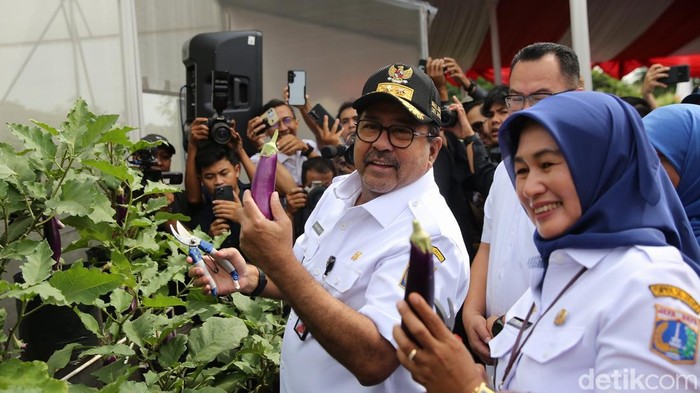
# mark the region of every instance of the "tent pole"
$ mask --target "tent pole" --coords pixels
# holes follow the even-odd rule
[[[502,70],[500,51],[500,45],[498,29],[497,10],[498,0],[489,0],[489,11],[490,31],[492,58],[492,62],[494,73],[494,84],[499,85],[503,84],[501,74],[502,76],[501,68]]]
[[[577,54],[585,91],[586,90],[593,90],[591,72],[591,63],[588,20],[587,5],[587,0],[569,0],[570,6],[570,15],[571,33],[573,49]]]
[[[431,10],[424,6],[419,8],[419,19],[420,41],[420,59],[427,59],[429,56],[429,52],[428,37],[429,27],[430,11]]]

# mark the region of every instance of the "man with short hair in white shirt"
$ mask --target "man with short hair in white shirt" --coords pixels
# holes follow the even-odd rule
[[[535,228],[520,204],[505,167],[500,163],[496,170],[492,186],[486,201],[482,242],[471,266],[471,276],[469,293],[464,305],[463,320],[471,348],[487,363],[492,363],[488,343],[493,337],[493,325],[520,297],[529,286],[529,261],[539,256],[532,239]],[[569,90],[582,89],[578,59],[572,49],[562,45],[551,43],[535,43],[524,48],[516,54],[511,64],[510,93],[506,98],[506,104],[512,113],[528,107],[547,96]]]

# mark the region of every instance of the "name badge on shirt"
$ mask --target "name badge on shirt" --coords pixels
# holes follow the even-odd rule
[[[304,341],[308,335],[308,331],[305,326],[304,322],[299,318],[298,317],[297,321],[294,326],[294,330],[297,335],[301,341]]]
[[[312,226],[313,229],[319,237],[324,231],[324,229],[318,221],[316,221]]]

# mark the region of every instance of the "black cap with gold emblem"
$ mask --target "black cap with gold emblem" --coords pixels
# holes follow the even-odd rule
[[[365,83],[361,97],[354,101],[353,106],[360,113],[370,104],[380,99],[392,98],[401,104],[421,123],[434,123],[439,127],[441,118],[439,93],[430,77],[417,67],[403,64],[393,64],[382,68],[372,75]]]

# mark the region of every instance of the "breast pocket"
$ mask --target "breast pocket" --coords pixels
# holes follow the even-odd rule
[[[584,332],[584,328],[580,327],[568,326],[570,327],[555,329],[546,329],[538,328],[532,336],[523,347],[522,352],[525,355],[539,363],[547,363],[573,350],[575,346],[581,342]]]
[[[353,286],[360,276],[361,275],[361,271],[345,261],[341,260],[337,260],[332,270],[324,279],[325,284],[329,287],[340,293],[344,293]]]

